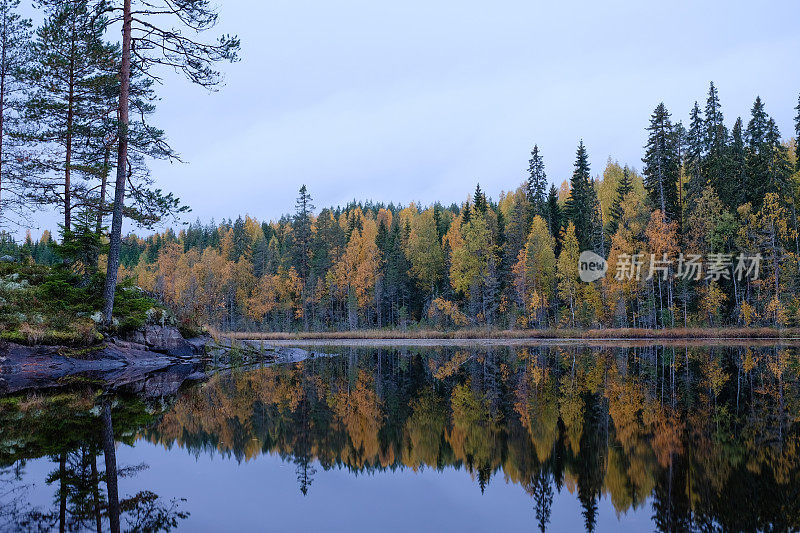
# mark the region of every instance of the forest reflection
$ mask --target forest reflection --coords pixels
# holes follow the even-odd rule
[[[146,464],[118,465],[116,461],[116,443],[134,444],[138,429],[154,424],[160,411],[158,403],[127,396],[105,394],[100,390],[85,386],[67,392],[0,398],[0,532],[11,531],[107,531],[152,532],[171,531],[190,515],[181,509],[182,500],[165,501],[152,491],[144,490],[121,498],[118,494],[118,480],[134,476],[148,468]],[[45,479],[30,481],[26,475],[28,462],[48,458],[52,466]],[[31,496],[44,485],[53,488],[52,505],[42,506],[31,503]]]
[[[299,362],[221,372],[205,383],[153,396],[104,393],[90,387],[49,395],[0,399],[0,530],[113,531],[113,519],[130,531],[170,531],[188,517],[185,501],[159,498],[158,487],[114,498],[117,479],[139,474],[147,464],[114,465],[114,443],[156,443],[166,452],[178,446],[199,457],[222,455],[243,462],[268,453],[294,465],[299,492],[314,500],[314,480],[331,469],[360,473],[402,469],[441,471],[454,468],[472,477],[476,492],[489,489],[492,483],[511,482],[530,497],[531,514],[541,531],[560,529],[550,518],[553,501],[560,492],[580,501],[585,529],[596,529],[601,497],[608,500],[622,522],[631,509],[649,515],[656,530],[796,530],[800,528],[800,469],[798,423],[800,358],[796,347],[769,346],[703,347],[636,346],[624,347],[543,346],[479,348],[349,349]],[[50,506],[34,506],[28,502],[24,472],[29,461],[48,457],[51,467],[46,483],[55,493]]]
[[[644,347],[620,348],[559,347],[468,349],[350,349],[334,357],[318,357],[294,364],[231,372],[185,392],[159,422],[140,433],[151,442],[184,447],[194,452],[222,453],[244,461],[264,453],[277,454],[295,464],[299,489],[310,497],[316,469],[344,468],[356,473],[387,469],[457,468],[467,471],[481,492],[499,476],[528,492],[540,531],[548,530],[554,493],[566,490],[579,498],[586,530],[595,529],[600,496],[608,496],[618,514],[649,505],[655,529],[792,530],[800,528],[797,349],[776,347]]]

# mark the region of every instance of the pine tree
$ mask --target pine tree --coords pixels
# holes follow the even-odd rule
[[[622,203],[626,196],[633,191],[633,185],[629,169],[626,165],[623,170],[623,174],[619,182],[616,190],[616,194],[609,212],[609,220],[606,229],[608,235],[613,236],[616,232],[623,212]]]
[[[680,221],[680,209],[678,199],[678,188],[680,177],[680,162],[678,158],[678,148],[675,144],[675,139],[669,113],[662,102],[656,107],[651,118],[650,124],[647,130],[649,134],[644,160],[645,187],[651,201],[655,207],[662,210],[668,221]]]
[[[17,130],[20,126],[21,94],[26,89],[24,72],[30,59],[27,49],[31,36],[31,21],[20,16],[18,12],[20,0],[0,0],[0,227],[2,227],[9,211],[18,211],[29,205],[23,199],[24,190],[21,183],[23,175],[18,162],[21,158],[16,156],[19,146],[10,143],[11,139],[9,133]]]
[[[542,214],[545,208],[545,204],[547,200],[547,181],[543,159],[539,151],[538,145],[535,145],[532,152],[528,170],[529,174],[526,186],[526,192],[528,200],[532,207],[533,211],[533,215]]]
[[[64,227],[70,229],[73,204],[82,204],[81,198],[86,196],[87,185],[79,180],[81,173],[86,179],[91,157],[83,148],[90,145],[96,122],[104,116],[101,110],[103,104],[95,88],[101,84],[107,74],[113,71],[116,64],[116,48],[103,41],[107,22],[90,11],[87,0],[68,0],[47,8],[45,23],[37,29],[31,52],[35,60],[27,71],[27,76],[32,86],[30,97],[26,103],[25,119],[31,129],[25,140],[38,144],[40,157],[35,160],[32,170],[39,176],[35,197],[41,203],[60,205],[64,215]],[[61,176],[58,182],[53,182],[53,169]]]
[[[119,65],[119,93],[118,119],[119,129],[115,187],[107,270],[103,294],[103,322],[111,325],[119,270],[123,223],[130,141],[131,72],[140,72],[144,75],[151,74],[154,66],[166,66],[184,74],[192,82],[208,88],[218,86],[222,81],[220,73],[212,67],[220,60],[237,61],[240,42],[236,36],[224,35],[211,44],[204,43],[194,35],[215,27],[219,15],[207,0],[174,3],[168,0],[150,0],[134,14],[131,0],[106,0],[98,3],[99,15],[112,14],[114,18],[122,23],[122,50]],[[192,31],[184,32],[170,24],[171,18]],[[133,69],[132,54],[135,49],[136,65]],[[45,0],[49,3],[59,4],[60,0]]]
[[[597,198],[590,180],[590,169],[588,159],[588,154],[581,139],[577,151],[573,174],[570,181],[571,188],[570,196],[565,205],[565,211],[567,218],[575,225],[575,233],[581,250],[593,249],[593,237],[594,233],[593,220],[595,206],[593,198]]]

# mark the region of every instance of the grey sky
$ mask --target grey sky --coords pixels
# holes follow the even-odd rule
[[[306,183],[318,207],[344,203],[353,198],[400,202],[463,201],[478,182],[495,200],[501,190],[514,189],[524,178],[531,147],[539,143],[551,182],[559,183],[570,175],[576,147],[582,137],[590,153],[593,173],[601,173],[608,156],[640,168],[647,121],[652,110],[662,99],[675,118],[685,121],[694,100],[704,101],[710,79],[718,86],[728,126],[740,114],[746,119],[755,96],[760,94],[786,139],[793,134],[792,120],[800,86],[797,54],[800,49],[800,2],[690,1],[648,2],[432,1],[376,2],[372,0],[317,2],[305,0],[227,0],[220,5],[222,32],[237,33],[243,39],[242,62],[224,66],[228,84],[218,93],[210,94],[176,77],[168,77],[156,118],[188,165],[153,164],[154,174],[163,188],[174,192],[195,210],[187,219],[217,220],[247,213],[260,219],[273,219],[292,209],[299,185]]]

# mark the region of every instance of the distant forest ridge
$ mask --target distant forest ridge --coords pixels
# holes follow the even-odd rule
[[[730,128],[725,123],[717,89],[712,82],[703,108],[695,102],[688,124],[673,121],[664,104],[657,105],[650,118],[641,174],[610,159],[600,177],[593,179],[584,142],[577,147],[573,176],[559,188],[548,184],[544,156],[536,145],[530,154],[528,180],[495,201],[478,187],[462,205],[401,205],[360,202],[316,212],[310,191],[301,187],[293,213],[270,223],[245,216],[215,224],[192,223],[176,232],[170,229],[144,239],[130,234],[124,239],[120,275],[162,298],[183,319],[238,331],[325,331],[418,326],[445,329],[479,326],[498,328],[699,327],[794,327],[800,325],[800,248],[797,215],[800,175],[795,139],[785,142],[760,98],[755,99],[749,119],[737,118]],[[58,261],[48,234],[19,246],[5,241],[4,252],[26,255],[43,264]],[[580,253],[589,250],[607,261],[608,272],[591,282],[582,280]],[[794,133],[800,136],[800,99]]]

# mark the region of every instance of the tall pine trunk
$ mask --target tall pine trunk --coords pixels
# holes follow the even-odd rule
[[[3,29],[0,44],[0,136],[0,225],[2,222],[2,203],[3,167],[2,162],[4,134],[4,122],[6,102],[6,88],[7,66],[7,49],[8,43],[6,15],[4,11]]]
[[[110,171],[110,165],[111,145],[107,144],[105,148],[103,169],[102,172],[100,194],[98,203],[96,229],[98,236],[101,232],[104,218],[106,198],[107,184]]]
[[[121,240],[121,235],[123,220],[123,209],[127,171],[128,144],[129,108],[130,74],[131,70],[131,49],[132,31],[131,0],[124,0],[123,21],[123,46],[120,73],[119,119],[120,124],[117,172],[108,258],[107,273],[104,290],[104,322],[109,326],[112,322],[114,299],[120,262]]]
[[[102,401],[102,409],[101,413],[102,421],[102,437],[104,453],[104,458],[106,470],[105,474],[106,478],[108,505],[108,513],[111,533],[120,533],[120,506],[118,492],[118,475],[115,450],[115,441],[113,429],[111,410],[111,399],[107,398]]]

